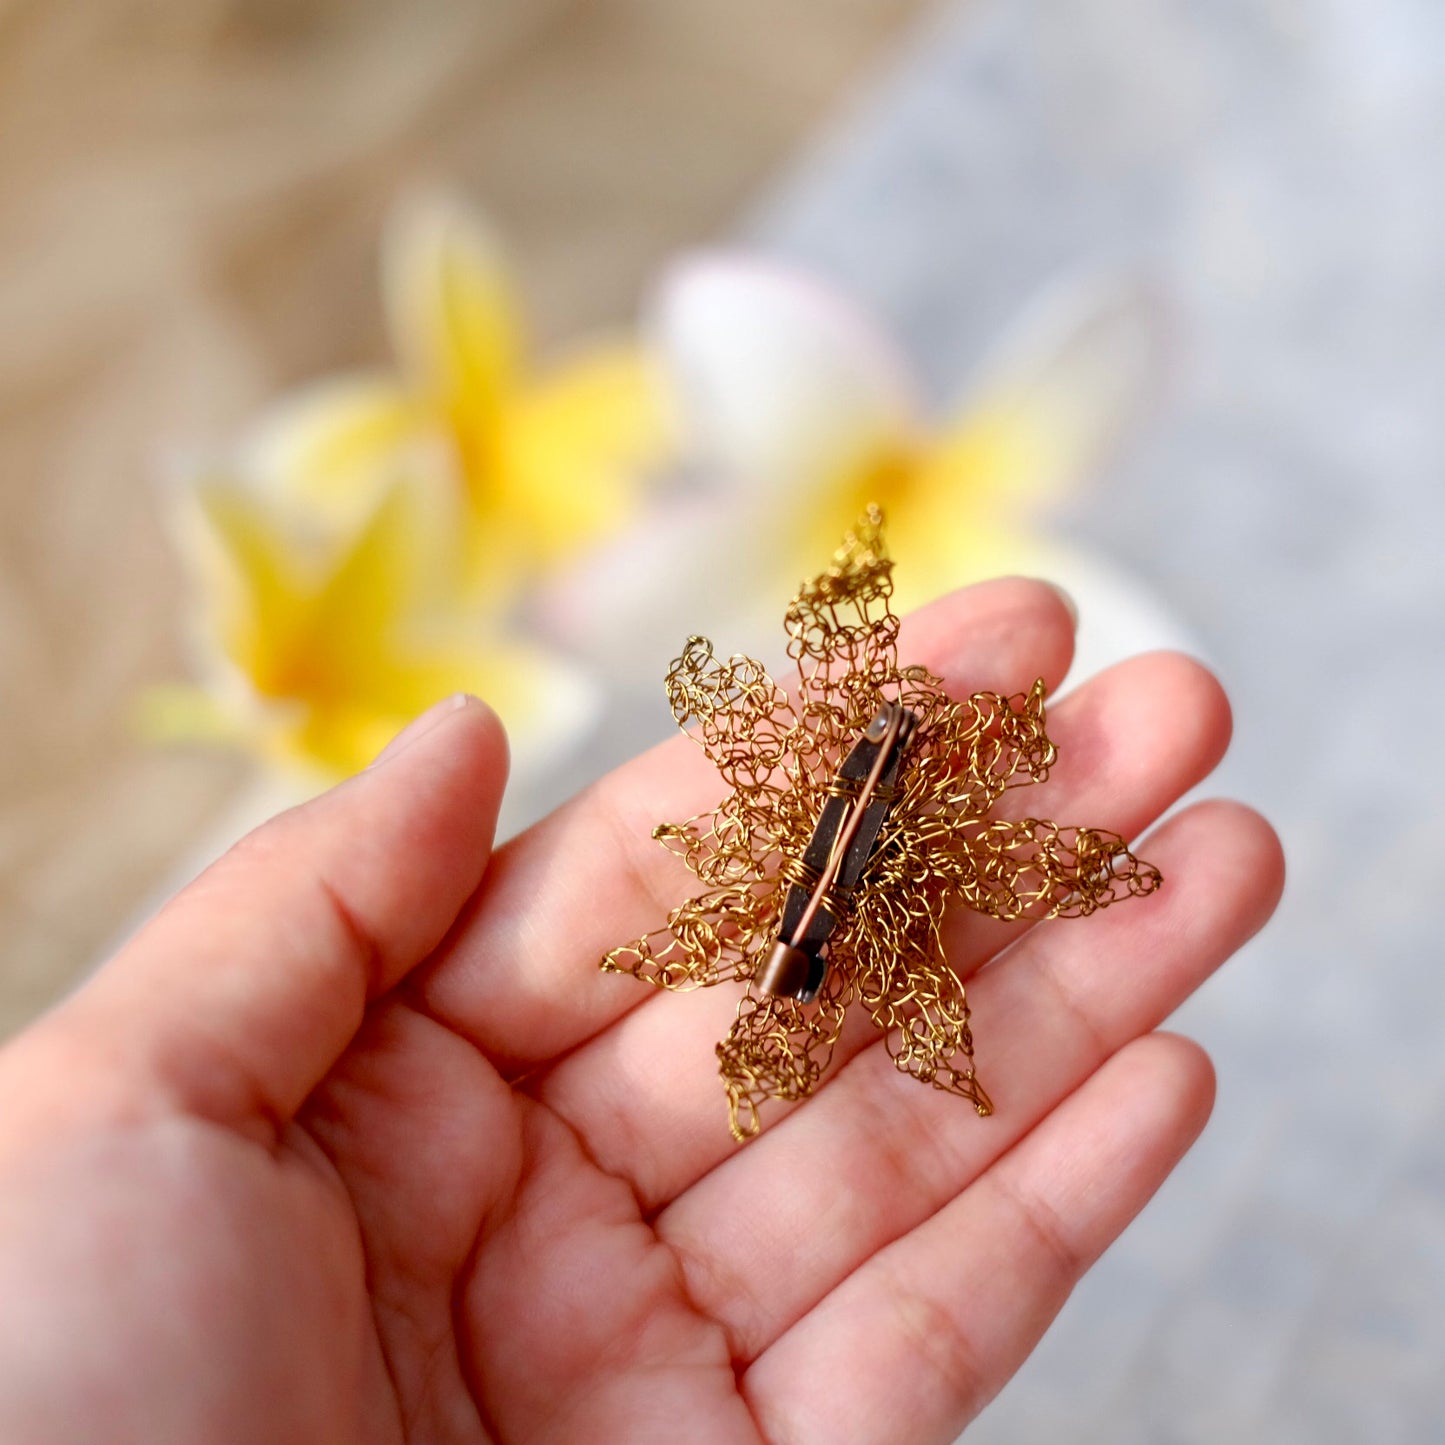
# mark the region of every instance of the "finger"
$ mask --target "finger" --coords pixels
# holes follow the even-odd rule
[[[934,1216],[866,1262],[755,1362],[742,1379],[742,1389],[766,1438],[796,1442],[855,1441],[951,1442],[1024,1361],[1079,1279],[1151,1197],[1201,1131],[1213,1102],[1213,1071],[1199,1047],[1169,1034],[1139,1040],[1112,1059],[976,1182]]]
[[[1046,782],[1009,793],[994,811],[997,816],[1052,819],[1066,825],[1092,825],[1135,838],[1183,795],[1204,780],[1224,758],[1232,737],[1232,713],[1227,695],[1214,675],[1190,655],[1167,651],[1138,655],[1108,669],[1062,702],[1049,716],[1049,732],[1060,754]],[[948,960],[965,977],[1039,925],[1037,920],[1002,921],[961,907],[954,912],[946,940]]]
[[[644,1001],[651,992],[631,980],[600,974],[597,965],[607,951],[663,924],[667,912],[697,887],[680,860],[653,842],[650,831],[659,822],[680,820],[716,806],[726,790],[699,747],[677,737],[628,763],[497,852],[487,883],[437,961],[421,981],[429,1011],[469,1038],[502,1066],[518,1073],[561,1054]],[[1024,690],[1041,674],[1051,686],[1062,678],[1072,654],[1073,621],[1066,602],[1050,585],[1023,579],[1004,579],[963,590],[913,615],[904,623],[899,656],[942,673],[953,690]]]
[[[759,1441],[737,1392],[737,1379],[721,1331],[687,1302],[674,1260],[640,1218],[628,1185],[597,1170],[563,1122],[524,1098],[515,1110],[521,1141],[521,1167],[514,1194],[488,1229],[454,1287],[453,1318],[474,1391],[495,1440],[539,1445],[573,1441],[625,1445],[664,1441],[700,1445]],[[422,1439],[472,1439],[455,1430]]]
[[[818,1096],[702,1179],[657,1216],[656,1231],[682,1258],[693,1300],[729,1328],[735,1358],[751,1359],[873,1253],[915,1226],[964,1188],[1118,1048],[1158,1025],[1270,916],[1282,886],[1282,861],[1273,831],[1257,814],[1235,803],[1198,804],[1162,826],[1144,845],[1170,882],[1149,900],[1090,918],[1042,925],[972,982],[974,1018],[988,1027],[989,1078],[997,1113],[981,1121],[964,1102],[898,1073],[880,1041],[858,1054]]]
[[[59,1048],[77,1069],[118,1067],[130,1077],[159,1086],[172,1102],[221,1122],[261,1119],[271,1127],[291,1116],[357,1031],[367,1000],[390,988],[440,942],[485,869],[506,769],[506,740],[494,712],[477,700],[458,696],[422,717],[367,771],[259,828],[197,879],[35,1034],[34,1047]]]
[[[728,1132],[722,1091],[713,1059],[715,1042],[725,1034],[737,1005],[738,988],[729,985],[699,993],[658,995],[561,1061],[533,1086],[539,1096],[573,1125],[601,1166],[631,1180],[648,1210],[667,1202],[738,1149]],[[1161,653],[1129,660],[1102,674],[1063,701],[1048,722],[1061,756],[1050,783],[1008,794],[999,810],[1098,823],[1134,836],[1214,769],[1228,744],[1230,728],[1229,704],[1215,679],[1198,663],[1177,654]],[[1010,927],[959,906],[945,914],[944,951],[962,975],[1019,936],[1019,926]],[[878,1037],[870,1018],[859,1008],[849,1017],[824,1086],[852,1055]],[[991,1055],[990,1020],[975,1007],[982,1060]],[[777,1107],[768,1117],[774,1128],[787,1107]]]
[[[457,1279],[480,1237],[503,1215],[523,1166],[518,1116],[511,1090],[472,1046],[411,1007],[401,991],[370,1009],[356,1039],[301,1110],[290,1141],[296,1149],[320,1146],[344,1186],[346,1207],[359,1225],[367,1285],[385,1370],[410,1439],[483,1439],[483,1425],[471,1401],[467,1374],[458,1351],[453,1305]]]

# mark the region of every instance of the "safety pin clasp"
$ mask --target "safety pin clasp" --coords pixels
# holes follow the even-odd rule
[[[826,978],[828,965],[824,947],[841,911],[839,898],[855,887],[877,847],[881,827],[897,794],[896,782],[906,744],[917,725],[917,716],[898,703],[884,700],[840,766],[798,872],[816,872],[816,879],[806,891],[795,882],[789,887],[780,934],[755,978],[760,992],[806,1003],[814,1001]]]

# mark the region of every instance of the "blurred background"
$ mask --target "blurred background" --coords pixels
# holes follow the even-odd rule
[[[808,137],[885,58],[920,4],[887,0],[814,0],[781,17],[766,3],[681,8],[663,0],[307,3],[236,0],[109,0],[82,6],[5,5],[0,93],[0,655],[5,747],[0,754],[0,926],[6,940],[0,1026],[12,1030],[87,966],[250,781],[244,762],[219,750],[158,751],[135,741],[131,704],[144,685],[183,674],[184,571],[167,539],[158,484],[173,450],[224,442],[279,392],[323,373],[384,361],[387,347],[377,281],[379,235],[398,193],[421,180],[453,182],[486,206],[513,252],[532,331],[541,349],[596,326],[630,322],[646,279],[676,247],[726,234]]]
[[[654,314],[653,368],[721,376],[738,337],[716,318],[737,277],[658,296],[659,277],[684,248],[741,244],[872,312],[878,337],[819,394],[885,397],[900,368],[942,436],[959,391],[986,399],[940,474],[959,487],[1003,456],[1033,519],[1000,553],[1063,559],[1104,657],[1142,641],[1183,640],[1220,670],[1236,702],[1237,746],[1210,789],[1247,797],[1281,824],[1293,877],[1279,920],[1183,1012],[1222,1075],[1216,1120],[1179,1174],[1077,1294],[1035,1357],[969,1435],[982,1441],[1423,1442],[1445,1438],[1445,990],[1440,946],[1445,784],[1428,760],[1445,693],[1445,205],[1437,177],[1445,124],[1445,10],[1434,0],[1098,0],[1086,7],[1031,0],[811,0],[704,7],[650,0],[261,4],[9,5],[0,71],[0,497],[0,668],[6,748],[0,758],[0,1025],[13,1030],[84,970],[151,899],[215,847],[280,773],[237,749],[138,742],[135,699],[193,673],[198,554],[171,540],[176,502],[158,479],[205,475],[195,456],[225,447],[301,384],[407,352],[377,273],[400,194],[419,184],[448,186],[483,208],[503,246],[534,355]],[[592,732],[551,742],[551,776],[573,782],[667,719],[655,697],[660,652],[620,694],[598,699]],[[578,669],[610,643],[575,630],[567,579],[616,577],[627,539],[603,536],[526,605],[527,632]],[[691,480],[627,502],[641,539],[692,536],[675,494],[710,516],[695,445],[637,465]],[[784,337],[856,335],[839,309],[752,289],[748,304]],[[1063,431],[1087,416],[1071,459],[1019,462],[1019,439]],[[1166,371],[1174,378],[1136,414],[1109,386]],[[878,400],[870,447],[893,425],[894,400]],[[1102,477],[1087,465],[1107,431],[1112,461]],[[740,483],[726,506],[756,518]],[[773,436],[755,454],[794,458]]]

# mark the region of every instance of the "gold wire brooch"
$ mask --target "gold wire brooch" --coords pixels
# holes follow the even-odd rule
[[[983,692],[955,701],[926,669],[897,662],[898,620],[889,607],[892,565],[883,548],[881,511],[873,506],[844,541],[826,572],[804,584],[784,615],[789,654],[799,669],[792,697],[750,657],[717,658],[708,640],[692,636],[666,677],[673,714],[703,747],[731,791],[716,811],[654,829],[653,836],[682,859],[705,889],[668,913],[665,927],[607,954],[600,967],[678,991],[735,980],[747,985],[732,1028],[717,1049],[733,1135],[740,1141],[756,1133],[763,1099],[799,1100],[811,1094],[827,1065],[850,1004],[867,1009],[901,1072],[970,1101],[981,1116],[993,1111],[973,1065],[974,1045],[964,985],[945,959],[940,925],[952,899],[1000,920],[1086,916],[1120,898],[1154,892],[1162,878],[1113,832],[1036,820],[995,820],[990,810],[1007,789],[1046,779],[1057,752],[1045,732],[1044,682],[1015,697]]]

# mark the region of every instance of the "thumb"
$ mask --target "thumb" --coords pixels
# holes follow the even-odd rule
[[[506,771],[506,741],[496,714],[473,697],[459,695],[441,702],[406,729],[365,772],[257,829],[191,884],[78,992],[32,1030],[34,1046],[61,1049],[49,1077],[85,1076],[98,1069],[142,1086],[131,1094],[226,1123],[285,1123],[332,1066],[359,1026],[368,1001],[392,987],[439,944],[486,870]]]

